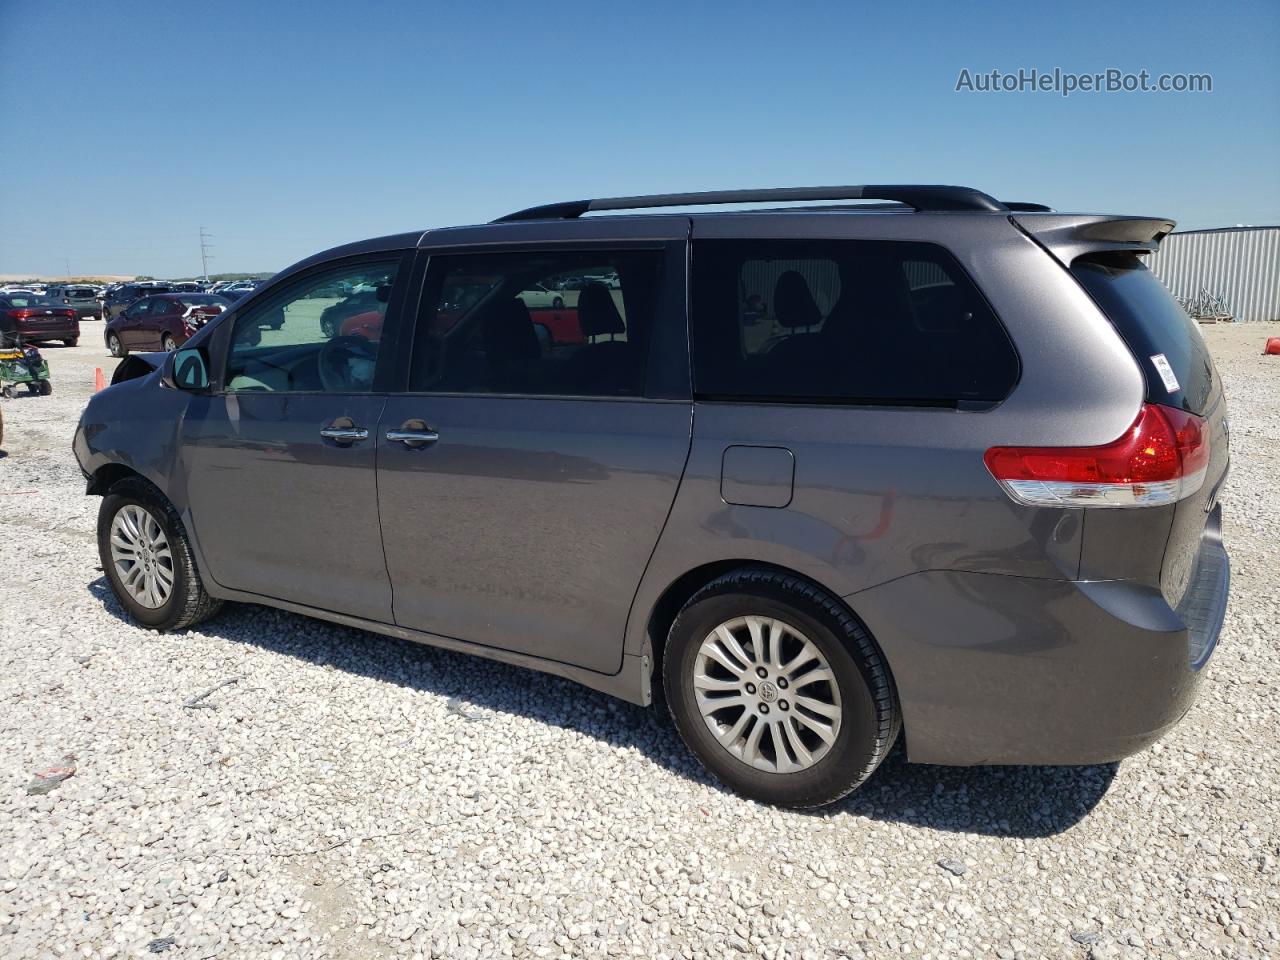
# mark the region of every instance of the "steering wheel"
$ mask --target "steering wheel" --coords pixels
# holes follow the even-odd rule
[[[319,352],[317,359],[319,377],[324,388],[330,392],[368,391],[372,387],[378,344],[364,337],[347,335],[336,337],[327,341]]]

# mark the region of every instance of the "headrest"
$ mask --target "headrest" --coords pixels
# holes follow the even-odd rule
[[[585,285],[580,293],[577,307],[579,324],[583,335],[587,337],[606,334],[619,334],[627,332],[625,323],[619,313],[609,288],[597,281]]]
[[[779,324],[786,328],[807,327],[821,322],[822,314],[813,297],[806,279],[798,271],[790,270],[781,274],[775,286],[773,302],[775,316]]]
[[[484,321],[483,338],[486,353],[504,359],[524,358],[535,359],[541,356],[541,348],[527,306],[517,297],[495,303],[490,309]]]

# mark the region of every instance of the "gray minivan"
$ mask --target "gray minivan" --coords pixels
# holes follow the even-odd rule
[[[184,629],[231,601],[252,602],[551,672],[643,705],[660,685],[680,735],[717,778],[750,797],[795,807],[827,804],[872,774],[902,730],[912,762],[1076,764],[1117,760],[1152,743],[1187,711],[1221,629],[1230,579],[1217,498],[1229,466],[1224,391],[1198,329],[1142,263],[1174,224],[1151,217],[1065,214],[955,186],[877,186],[721,192],[569,202],[525,210],[489,224],[388,236],[329,250],[287,269],[203,328],[174,355],[132,355],[85,410],[74,443],[91,494],[102,496],[98,533],[102,565],[120,603],[142,626]],[[817,200],[867,202],[675,214],[659,208]],[[558,305],[529,293],[541,289],[570,291]]]

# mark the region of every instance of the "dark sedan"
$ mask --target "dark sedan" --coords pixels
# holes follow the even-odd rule
[[[142,298],[129,305],[122,313],[108,322],[104,333],[106,345],[112,356],[123,357],[131,351],[172,350],[181,345],[210,319],[217,316],[231,305],[231,300],[218,295],[199,293],[166,293]]]
[[[171,288],[167,285],[130,283],[123,284],[111,291],[104,297],[102,311],[103,319],[109,321],[118,316],[128,307],[140,298],[170,292]]]
[[[80,335],[80,326],[77,310],[47,297],[29,293],[12,293],[0,295],[0,312],[4,317],[3,328],[9,335],[18,334],[27,342],[46,342],[59,340],[68,346],[76,346]]]

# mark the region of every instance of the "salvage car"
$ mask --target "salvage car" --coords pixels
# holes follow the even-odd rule
[[[206,323],[231,306],[231,300],[217,295],[198,293],[168,293],[138,299],[107,324],[104,333],[104,343],[112,357],[124,357],[131,351],[159,350],[170,351],[183,344]]]
[[[381,237],[323,252],[282,272],[167,355],[130,357],[84,411],[73,446],[99,508],[98,557],[121,607],[141,626],[178,631],[214,614],[225,601],[251,602],[550,672],[643,705],[661,697],[689,748],[723,783],[757,800],[802,808],[829,803],[867,781],[901,734],[909,761],[949,764],[1090,764],[1114,761],[1154,743],[1191,705],[1218,640],[1230,584],[1219,496],[1229,465],[1227,402],[1200,331],[1143,263],[1174,225],[1162,217],[1060,213],[964,187],[891,185],[730,191],[564,202],[519,211],[491,224]],[[374,277],[387,289],[380,320],[361,335],[322,335],[312,294]],[[538,286],[576,291],[577,344],[540,339],[522,294]],[[767,205],[751,212],[654,212],[728,202]]]

